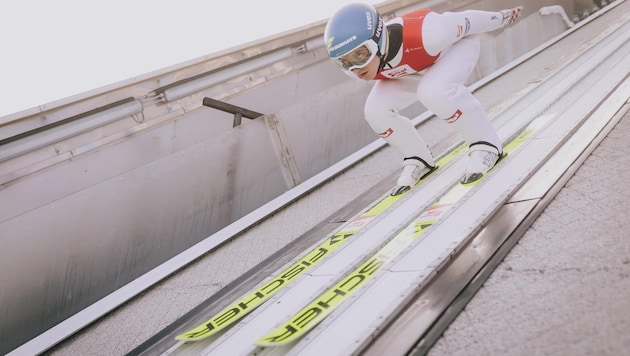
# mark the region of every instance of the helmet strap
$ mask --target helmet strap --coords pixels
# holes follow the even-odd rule
[[[379,72],[384,69],[387,64],[387,62],[385,60],[385,56],[381,56],[380,58],[380,62],[378,70]]]
[[[388,52],[389,40],[389,33],[383,33],[382,36],[386,36],[384,42],[384,48],[382,54],[381,51],[380,45],[377,55],[380,59],[380,62],[378,71],[380,71],[386,66],[388,62],[386,60]],[[386,28],[385,26],[384,31],[388,31],[387,26]]]

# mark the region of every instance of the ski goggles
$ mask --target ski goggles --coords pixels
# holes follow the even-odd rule
[[[376,43],[371,39],[364,42],[356,48],[349,53],[343,55],[335,58],[331,58],[333,62],[334,62],[342,68],[346,70],[351,71],[354,69],[359,69],[365,67],[376,55],[378,51],[378,47]]]

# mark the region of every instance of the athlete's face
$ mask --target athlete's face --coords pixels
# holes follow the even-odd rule
[[[361,79],[366,80],[373,80],[376,76],[379,68],[380,60],[378,56],[375,56],[367,65],[361,68],[356,68],[351,71]]]

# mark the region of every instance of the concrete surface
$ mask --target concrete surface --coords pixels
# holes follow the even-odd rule
[[[630,168],[630,112],[624,117],[597,148],[540,216],[434,346],[428,355],[627,355],[630,351],[630,193],[627,185]]]

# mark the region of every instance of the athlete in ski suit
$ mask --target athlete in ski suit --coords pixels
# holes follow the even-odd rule
[[[409,119],[400,115],[399,111],[419,100],[425,107],[457,130],[469,146],[469,158],[465,174],[461,179],[461,183],[470,183],[480,178],[493,167],[502,155],[502,142],[481,104],[464,84],[473,70],[479,57],[480,41],[478,34],[506,27],[516,21],[522,11],[522,7],[494,12],[471,10],[456,12],[437,13],[427,9],[418,10],[392,19],[386,23],[373,6],[361,3],[353,3],[340,8],[328,21],[324,34],[329,57],[346,72],[363,80],[376,80],[365,104],[364,115],[371,128],[403,156],[403,171],[391,195],[404,193],[435,168],[434,158],[426,144]]]

